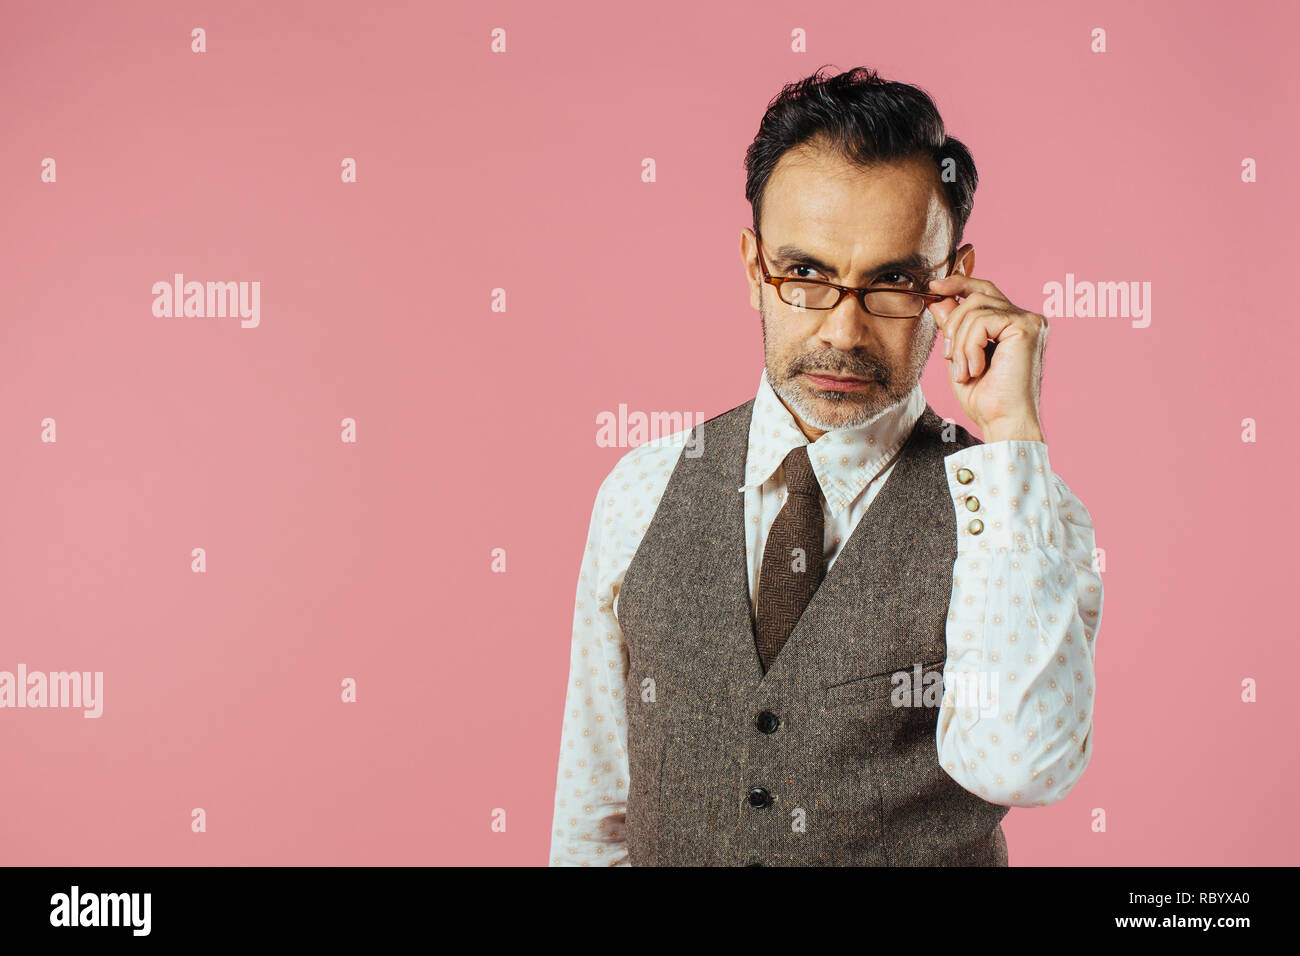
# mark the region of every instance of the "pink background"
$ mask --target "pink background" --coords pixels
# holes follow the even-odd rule
[[[763,354],[736,247],[751,212],[743,197],[743,153],[779,86],[825,65],[866,65],[929,90],[982,175],[967,238],[977,246],[977,270],[1025,308],[1042,311],[1042,283],[1065,278],[1152,282],[1151,327],[1120,319],[1056,319],[1047,353],[1043,411],[1053,467],[1089,506],[1107,559],[1093,764],[1063,804],[1008,815],[1012,864],[1277,864],[1297,862],[1295,535],[1297,320],[1284,287],[1300,258],[1296,224],[1297,8],[1293,3],[818,3],[492,4],[6,3],[0,6],[2,345],[0,352],[0,669],[104,671],[104,716],[90,721],[75,710],[0,710],[0,861],[10,864],[545,864],[578,568],[596,487],[625,449],[597,447],[595,415],[616,409],[722,412],[752,397]],[[261,281],[261,327],[240,329],[238,319],[154,318],[151,285],[178,272],[198,281]],[[967,425],[935,355],[922,383],[935,410]],[[341,418],[358,420],[358,444],[339,442]],[[340,183],[340,160],[356,157],[359,183]],[[1107,29],[1109,53],[1089,52],[1092,28]],[[208,53],[189,52],[192,27],[207,29]],[[1242,678],[1259,681],[1259,703],[1240,702]],[[356,705],[339,703],[340,680],[359,683]],[[489,52],[492,28],[506,28],[508,53]],[[58,444],[39,441],[43,418],[57,419]],[[192,548],[207,549],[208,573],[190,572]],[[490,573],[494,547],[507,549],[508,573]],[[790,52],[793,28],[807,30],[809,53]],[[1258,183],[1240,182],[1245,156],[1258,160]],[[45,156],[57,160],[57,184],[39,181]],[[207,833],[190,832],[193,807],[207,810]],[[1244,417],[1258,421],[1258,443],[1240,440]],[[640,182],[645,156],[656,158],[658,182]],[[1108,832],[1091,832],[1094,807],[1107,810]],[[507,313],[489,310],[496,287],[507,289]],[[506,833],[490,831],[496,807],[508,811]]]

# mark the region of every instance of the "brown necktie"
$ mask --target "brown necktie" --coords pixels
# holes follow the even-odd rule
[[[783,466],[788,496],[768,534],[761,563],[756,626],[756,642],[764,674],[769,669],[820,583],[824,574],[824,522],[819,485],[809,460],[807,444],[794,448],[784,459]]]

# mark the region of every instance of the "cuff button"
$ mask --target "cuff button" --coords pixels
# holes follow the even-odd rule
[[[963,467],[958,470],[956,476],[959,483],[964,484],[970,483],[974,477],[973,473],[968,469]]]

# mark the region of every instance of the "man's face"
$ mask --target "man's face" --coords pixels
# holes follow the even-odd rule
[[[864,170],[854,167],[834,152],[807,146],[788,151],[775,167],[765,190],[761,225],[764,254],[770,275],[821,279],[845,285],[899,284],[904,274],[887,264],[918,256],[921,268],[910,268],[919,291],[928,291],[927,280],[943,276],[951,237],[951,223],[934,163],[918,160]],[[745,228],[740,245],[751,287],[751,303],[761,314],[768,382],[812,440],[827,430],[859,426],[907,396],[921,375],[938,332],[928,309],[915,319],[883,318],[866,313],[854,296],[846,296],[834,310],[797,310],[780,299],[774,286],[763,282],[757,263],[754,232]],[[796,247],[823,265],[812,265],[788,247]]]

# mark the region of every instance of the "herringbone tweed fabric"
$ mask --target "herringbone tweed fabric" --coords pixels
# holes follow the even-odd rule
[[[782,463],[789,496],[769,531],[760,568],[759,594],[756,615],[756,643],[764,674],[779,653],[821,582],[825,572],[824,545],[824,518],[821,503],[821,490],[809,458],[807,444],[791,450]]]

